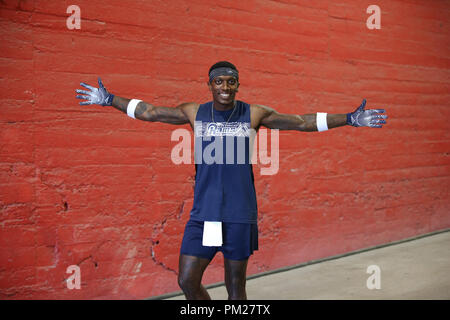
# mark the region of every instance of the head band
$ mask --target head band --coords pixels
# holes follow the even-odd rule
[[[210,72],[209,77],[209,82],[211,82],[215,77],[222,76],[232,76],[236,78],[237,80],[239,79],[239,75],[237,70],[227,67],[220,67],[215,69],[214,69]]]

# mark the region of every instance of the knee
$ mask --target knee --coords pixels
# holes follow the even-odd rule
[[[196,285],[192,278],[188,276],[181,274],[179,274],[178,277],[178,284],[179,286],[184,292],[189,291],[195,290]]]
[[[184,287],[186,287],[187,281],[186,277],[182,276],[184,275],[179,274],[178,277],[178,283],[179,287],[183,290]]]

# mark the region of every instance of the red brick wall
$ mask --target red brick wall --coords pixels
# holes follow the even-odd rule
[[[238,66],[241,78],[240,100],[267,105],[285,113],[346,113],[354,110],[365,97],[370,108],[385,108],[390,118],[383,130],[346,127],[319,133],[280,132],[280,169],[275,176],[260,176],[260,164],[254,167],[259,206],[260,250],[249,260],[249,275],[393,241],[450,227],[449,171],[450,108],[449,2],[420,0],[374,1],[267,1],[261,0],[212,2],[207,0],[171,1],[15,1],[0,1],[0,90],[0,299],[43,299],[143,298],[179,290],[176,279],[180,241],[192,206],[194,165],[175,165],[170,161],[172,125],[135,121],[114,109],[96,106],[80,107],[74,93],[81,80],[94,85],[99,75],[108,89],[119,96],[140,98],[158,105],[173,106],[186,101],[206,102],[211,99],[205,83],[208,67],[218,60],[229,60]],[[219,254],[205,274],[205,283],[223,281],[223,257]],[[368,30],[366,8],[373,3],[381,7],[381,30]],[[81,8],[81,30],[68,30],[66,8],[73,3]],[[77,264],[81,270],[81,290],[68,290],[66,268]]]

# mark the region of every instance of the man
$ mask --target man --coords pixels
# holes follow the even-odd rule
[[[354,112],[346,114],[328,114],[324,113],[297,115],[280,113],[266,106],[246,103],[235,99],[239,86],[239,74],[237,68],[229,62],[221,61],[210,67],[208,86],[212,94],[212,101],[202,104],[192,102],[180,104],[176,107],[158,107],[140,100],[123,98],[109,93],[99,79],[99,88],[95,88],[84,83],[80,84],[89,90],[76,90],[77,98],[86,100],[79,105],[98,104],[104,106],[112,106],[138,120],[182,125],[189,123],[195,132],[196,140],[196,172],[194,202],[189,221],[186,225],[180,252],[178,282],[187,299],[211,299],[201,282],[203,273],[218,250],[224,254],[225,282],[229,299],[246,299],[246,272],[248,260],[253,251],[258,249],[257,207],[252,168],[248,155],[250,147],[248,134],[252,129],[256,131],[262,126],[273,129],[307,131],[322,131],[347,125],[381,128],[387,117],[382,109],[365,110],[365,100]],[[244,148],[235,148],[233,144],[222,144],[222,137],[242,140]],[[204,160],[197,161],[198,156],[208,149],[216,161]],[[244,150],[245,160],[239,162],[239,154],[231,154],[237,150]],[[211,152],[211,145],[216,143],[216,148]]]

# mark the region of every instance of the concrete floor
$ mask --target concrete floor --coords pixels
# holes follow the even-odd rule
[[[421,238],[347,256],[300,267],[247,280],[247,299],[266,300],[345,299],[450,299],[450,231]],[[379,277],[380,289],[368,289],[367,282],[369,277],[375,278],[373,271],[367,274],[367,268],[373,264],[379,267]],[[212,299],[227,299],[227,293],[224,286],[207,289]],[[178,295],[167,299],[172,300],[184,300],[184,295]]]

